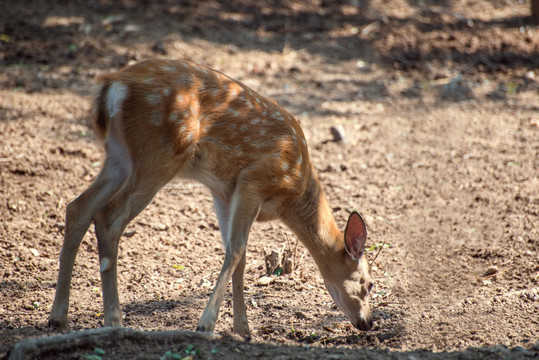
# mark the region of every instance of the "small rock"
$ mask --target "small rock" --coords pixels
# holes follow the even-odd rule
[[[125,15],[111,15],[102,20],[101,23],[102,26],[109,26],[114,24],[123,22],[125,19]]]
[[[159,40],[153,45],[151,49],[156,53],[164,55],[167,55],[168,53],[167,47],[163,41]]]
[[[465,83],[463,77],[459,74],[451,79],[443,88],[442,97],[444,100],[457,102],[469,99],[473,97],[472,91]]]
[[[486,269],[482,276],[484,277],[491,276],[498,273],[499,270],[497,266],[491,266]]]
[[[367,64],[364,60],[360,59],[356,61],[356,66],[360,71],[365,72],[369,72],[370,70],[369,66]]]
[[[208,280],[204,278],[202,278],[199,284],[199,286],[204,287],[210,288],[212,287],[212,283]]]
[[[295,318],[302,319],[307,319],[307,317],[304,313],[300,311],[296,311],[294,315],[297,317]]]
[[[539,295],[536,289],[531,289],[533,290],[524,291],[521,295],[522,298],[533,301],[539,301]]]
[[[136,230],[131,230],[133,231],[127,231],[122,234],[122,236],[129,238],[135,235],[136,234]]]
[[[164,231],[168,230],[168,226],[165,224],[160,223],[156,223],[156,224],[151,225],[152,229],[159,231]]]
[[[361,69],[362,69],[366,67],[366,64],[364,60],[360,59],[358,61],[357,59],[356,66]]]
[[[334,143],[335,142],[346,142],[344,128],[340,125],[335,125],[330,128],[331,133],[332,133]]]
[[[327,166],[327,167],[319,171],[322,173],[327,172],[333,172],[335,169],[330,165]]]
[[[371,33],[375,33],[379,31],[381,28],[381,22],[379,21],[375,21],[371,23],[362,28],[361,32],[360,30],[360,35],[363,37],[368,37]]]
[[[126,25],[125,25],[123,30],[125,34],[126,33],[136,33],[141,31],[142,30],[140,26],[138,25],[132,24],[128,24]]]
[[[259,278],[257,282],[258,285],[262,286],[266,286],[274,282],[276,278],[275,276],[264,276],[260,278]]]
[[[54,224],[53,227],[57,228],[57,229],[61,230],[65,229],[65,222],[58,222]]]

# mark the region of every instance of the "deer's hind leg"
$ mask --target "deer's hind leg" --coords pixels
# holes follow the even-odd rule
[[[180,160],[173,166],[163,166],[158,162],[152,162],[142,158],[133,158],[133,169],[130,176],[122,187],[107,204],[98,211],[94,218],[98,246],[103,294],[105,326],[121,326],[122,319],[118,294],[117,277],[117,261],[119,240],[126,227],[152,200],[158,191],[173,178],[184,163]]]
[[[100,273],[102,281],[105,326],[122,326],[122,318],[118,293],[117,276],[117,262],[119,241],[121,236],[129,222],[135,217],[149,204],[161,187],[157,186],[151,187],[147,184],[136,183],[131,181],[102,209],[97,213],[94,219],[99,254],[100,266]]]
[[[66,328],[69,303],[70,286],[73,268],[75,260],[80,244],[92,221],[95,215],[104,204],[121,188],[128,176],[128,171],[122,166],[118,166],[117,159],[110,157],[106,157],[105,164],[98,177],[92,185],[78,197],[69,204],[66,209],[66,220],[64,240],[60,255],[60,266],[55,297],[49,319],[49,326],[55,328]]]

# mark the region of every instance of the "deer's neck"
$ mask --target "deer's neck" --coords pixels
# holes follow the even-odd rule
[[[330,207],[327,201],[324,193],[321,187],[316,173],[312,170],[309,175],[306,189],[304,193],[288,210],[283,216],[283,220],[294,232],[298,236],[300,240],[307,248],[321,271],[323,276],[330,271],[335,254],[341,253],[344,247],[343,235],[336,224]]]

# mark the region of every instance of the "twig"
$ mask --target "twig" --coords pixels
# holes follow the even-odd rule
[[[381,251],[384,247],[386,243],[385,240],[382,245],[378,251],[375,257],[371,262],[369,266],[369,269],[371,269],[373,264],[377,258]]]
[[[297,257],[298,240],[296,238],[296,242],[293,250],[292,252],[291,242],[289,238],[287,233],[285,231],[285,237],[287,241],[289,252],[290,250],[293,259],[294,265],[294,270],[298,268],[299,267],[299,263],[296,261]]]
[[[308,252],[307,253],[306,249],[300,257],[299,263],[300,262],[302,262],[304,258],[307,254]]]
[[[392,301],[381,301],[375,304],[376,306],[393,305],[404,305],[404,302]]]
[[[91,348],[97,344],[102,344],[108,346],[125,342],[134,343],[154,343],[158,342],[169,343],[215,342],[222,341],[227,338],[220,335],[208,333],[194,332],[177,330],[175,331],[167,331],[145,332],[127,328],[107,327],[105,328],[93,329],[68,333],[70,334],[27,339],[20,341],[11,348],[9,358],[14,360],[34,358],[41,358],[49,354],[58,352],[67,354],[86,348]],[[234,340],[234,336],[229,338]]]

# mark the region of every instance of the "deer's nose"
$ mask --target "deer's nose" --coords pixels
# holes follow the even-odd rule
[[[362,315],[358,321],[353,325],[358,329],[363,331],[367,331],[370,330],[373,326],[373,320],[372,315],[369,314],[366,318]]]

